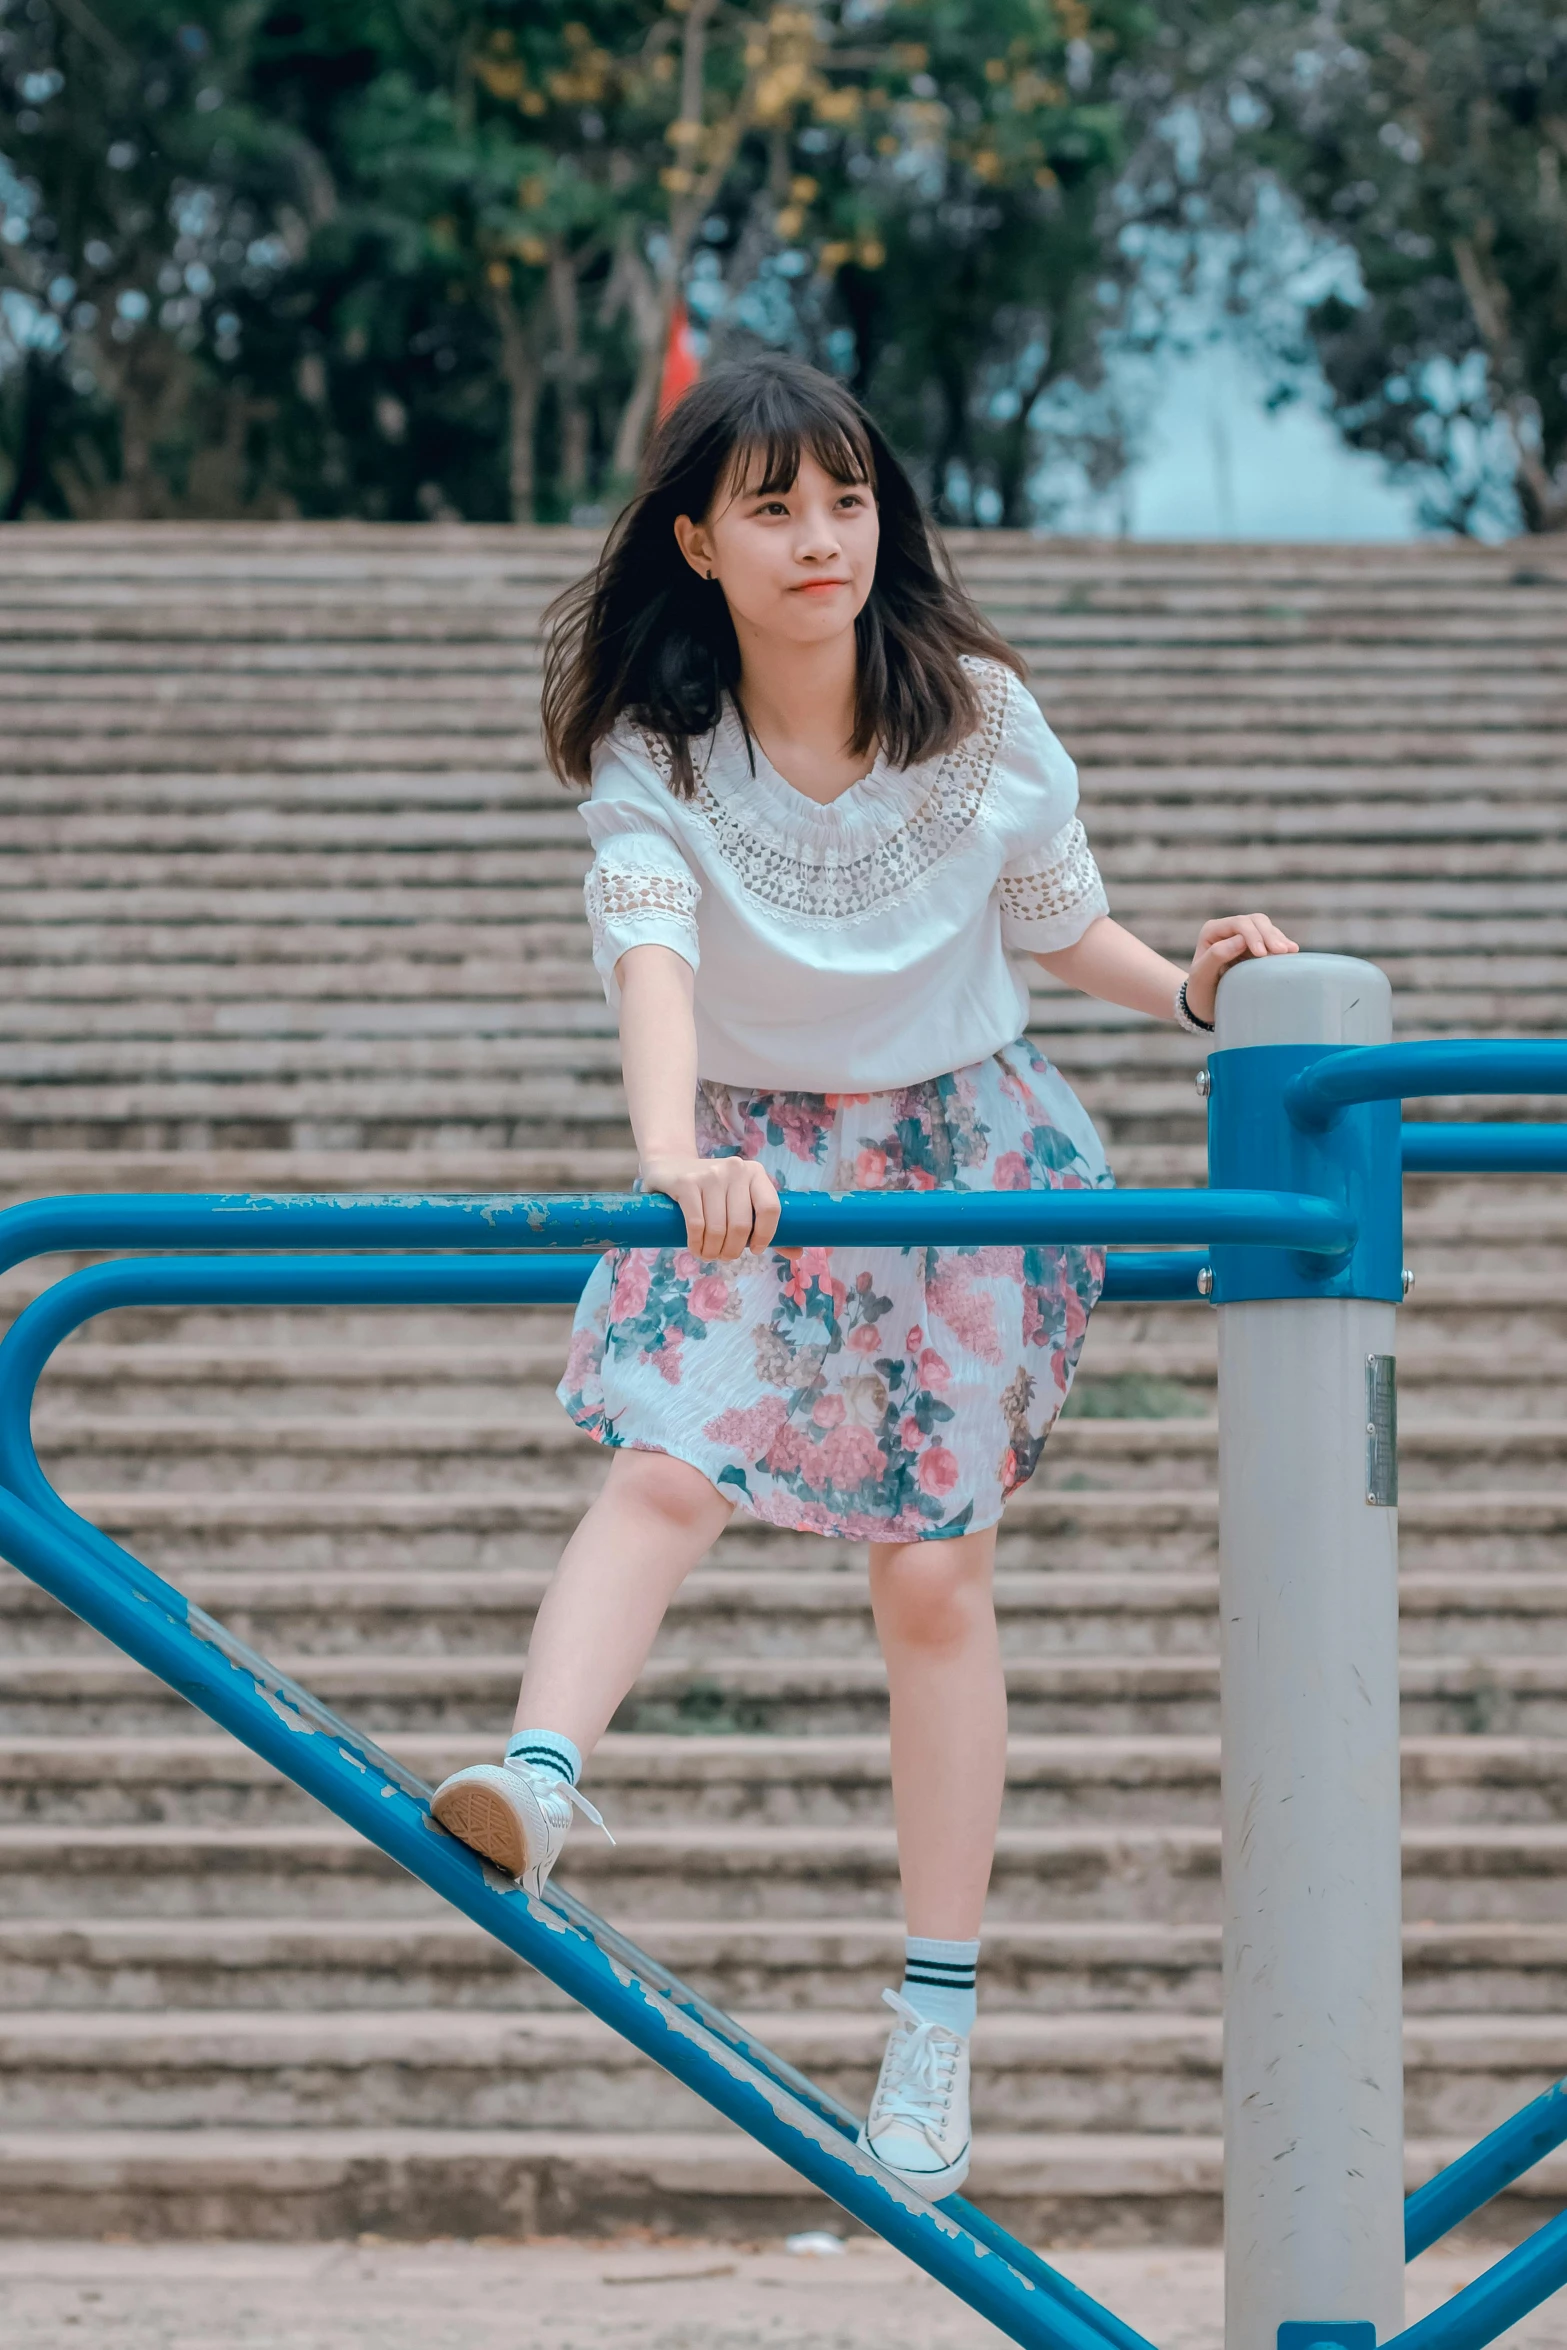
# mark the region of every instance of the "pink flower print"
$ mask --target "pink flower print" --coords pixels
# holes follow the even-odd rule
[[[735,1318],[738,1304],[731,1283],[720,1274],[707,1272],[692,1283],[688,1298],[689,1311],[699,1320],[707,1324],[716,1320]]]
[[[1000,1473],[1000,1483],[1004,1493],[1011,1493],[1017,1482],[1018,1464],[1015,1450],[1009,1447],[1003,1457]]]
[[[702,1432],[711,1441],[733,1447],[739,1453],[754,1460],[761,1459],[778,1440],[787,1420],[787,1404],[781,1396],[765,1397],[750,1407],[732,1407],[705,1425]]]
[[[841,1488],[852,1488],[871,1478],[880,1476],[887,1467],[886,1457],[869,1430],[852,1424],[847,1424],[832,1431],[821,1447],[822,1458],[830,1483]]]
[[[631,1252],[624,1256],[616,1274],[611,1303],[611,1315],[616,1320],[633,1320],[641,1314],[647,1303],[651,1280],[651,1258],[647,1252]]]
[[[845,1093],[839,1094],[829,1093],[822,1097],[825,1105],[829,1110],[836,1111],[842,1107],[862,1105],[873,1098],[869,1093]]]
[[[869,1293],[873,1286],[872,1276],[868,1270],[862,1270],[856,1278],[855,1288],[858,1293],[863,1294]]]
[[[906,1339],[906,1348],[911,1355],[916,1354],[924,1342],[924,1334],[920,1325],[914,1325],[909,1329]]]
[[[973,1287],[970,1269],[962,1258],[944,1262],[927,1285],[927,1298],[934,1315],[943,1320],[965,1350],[979,1361],[993,1365],[1002,1359],[993,1302],[988,1293]]]
[[[957,1458],[951,1450],[941,1444],[934,1444],[921,1456],[916,1476],[923,1492],[934,1497],[941,1497],[950,1493],[956,1485],[959,1477],[959,1466]]]
[[[802,1467],[808,1448],[807,1440],[802,1431],[787,1419],[779,1428],[764,1452],[759,1456],[760,1466],[777,1478],[797,1473]]]
[[[814,1406],[811,1416],[815,1425],[825,1430],[833,1430],[841,1426],[845,1418],[845,1407],[842,1397],[836,1394],[822,1395]]]
[[[917,1451],[924,1440],[923,1433],[916,1418],[912,1415],[906,1415],[900,1425],[898,1433],[900,1443],[907,1450],[911,1452]]]
[[[1064,1296],[1065,1336],[1068,1348],[1082,1338],[1088,1323],[1088,1315],[1081,1296],[1075,1285],[1067,1283]]]
[[[799,1467],[799,1474],[810,1491],[820,1493],[831,1480],[826,1458],[825,1443],[808,1443],[802,1446],[802,1456]]]
[[[951,1371],[946,1361],[935,1349],[927,1347],[920,1353],[918,1365],[920,1381],[923,1386],[938,1396],[945,1393],[950,1383]]]
[[[1019,1151],[1009,1151],[998,1156],[993,1169],[993,1184],[997,1190],[1027,1190],[1031,1188],[1030,1172],[1024,1156]]]
[[[920,1192],[932,1190],[938,1187],[935,1174],[928,1169],[916,1167],[907,1170],[906,1175],[905,1188]]]
[[[986,1244],[976,1248],[961,1259],[971,1277],[999,1275],[1012,1281],[1021,1278],[1022,1252],[1019,1247],[1009,1244]]]
[[[824,1288],[837,1287],[841,1291],[841,1285],[833,1284],[830,1272],[830,1253],[825,1247],[803,1248],[793,1262],[790,1278],[784,1285],[784,1295],[800,1305],[806,1304],[813,1281],[819,1280]]]
[[[685,1247],[676,1252],[673,1261],[673,1271],[678,1278],[684,1281],[692,1281],[700,1277],[702,1270],[702,1260],[698,1259],[693,1252]]]
[[[681,1358],[684,1335],[680,1330],[668,1330],[664,1333],[660,1346],[652,1353],[651,1360],[662,1377],[672,1386],[679,1384],[682,1374]]]
[[[880,1350],[882,1342],[879,1326],[874,1324],[861,1324],[851,1332],[848,1341],[849,1348],[861,1354],[873,1354]]]
[[[881,1149],[866,1147],[858,1151],[855,1162],[855,1189],[874,1190],[884,1187],[888,1170],[887,1153]]]
[[[580,1389],[599,1362],[602,1343],[599,1333],[589,1326],[574,1331],[570,1344],[562,1383],[572,1389]]]
[[[816,1161],[819,1145],[828,1123],[827,1119],[801,1102],[785,1098],[775,1098],[772,1107],[772,1115],[784,1138],[785,1145],[793,1156],[802,1161]]]

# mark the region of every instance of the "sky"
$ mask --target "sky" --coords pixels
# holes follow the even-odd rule
[[[1241,350],[1222,340],[1167,360],[1142,436],[1143,454],[1111,495],[1114,512],[1101,523],[1138,538],[1397,540],[1420,536],[1419,493],[1413,485],[1391,483],[1380,459],[1351,449],[1308,396],[1269,414],[1262,378]]]

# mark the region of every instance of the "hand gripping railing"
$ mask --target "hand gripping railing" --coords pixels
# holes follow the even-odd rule
[[[0,1551],[80,1616],[1018,2341],[1039,2350],[1151,2350],[1145,2340],[962,2197],[931,2205],[856,2147],[857,2117],[561,1889],[533,1898],[431,1824],[424,1784],[68,1506],[44,1478],[29,1435],[33,1391],[56,1346],[87,1318],[120,1307],[191,1304],[525,1304],[575,1297],[601,1248],[676,1243],[684,1230],[673,1206],[656,1198],[245,1197],[101,1197],[33,1202],[0,1214],[0,1270],[42,1253],[120,1250],[235,1252],[132,1257],[67,1274],[18,1317],[0,1350]],[[1223,1330],[1276,1329],[1272,1348],[1247,1358],[1248,1409],[1311,1334],[1346,1314],[1390,1312],[1389,1199],[1396,1261],[1399,1136],[1378,1105],[1415,1092],[1567,1091],[1567,1047],[1463,1045],[1327,1051],[1282,1040],[1267,1024],[1280,981],[1272,964],[1227,979],[1212,1070],[1211,1190],[787,1197],[780,1245],[1113,1244],[1105,1295],[1147,1300],[1208,1294],[1244,1311]],[[1265,2306],[1232,2259],[1230,2350],[1391,2337],[1399,2350],[1476,2350],[1567,2280],[1567,2215],[1550,2223],[1427,2321],[1374,2326],[1321,2254],[1319,2207],[1371,2194],[1363,2142],[1340,2170],[1305,2180],[1282,2164],[1292,2238],[1312,2239],[1311,2289],[1280,2285]],[[1567,2138],[1567,2091],[1550,2090],[1409,2199],[1402,2233],[1412,2258]],[[1562,1128],[1404,1128],[1405,1166],[1563,1165]],[[1226,1513],[1270,1479],[1269,1446],[1248,1427],[1220,1476]],[[1302,956],[1322,985],[1365,986],[1366,966]],[[1251,1787],[1253,1842],[1266,1828],[1266,1770]],[[1285,2016],[1285,2039],[1312,2043],[1317,2016]],[[1250,2028],[1233,1981],[1228,2038]],[[1325,1460],[1312,1485],[1332,1485],[1342,1464]],[[1262,1034],[1247,1031],[1247,1013],[1262,1005]],[[1535,1137],[1515,1159],[1502,1145]]]

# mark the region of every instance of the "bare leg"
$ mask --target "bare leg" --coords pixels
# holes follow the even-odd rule
[[[613,1454],[606,1483],[569,1540],[538,1612],[517,1707],[516,1728],[546,1728],[562,1734],[588,1755],[634,1682],[646,1659],[673,1594],[725,1527],[733,1508],[699,1470],[666,1455],[624,1449]]]
[[[964,1941],[979,1937],[1005,1780],[1007,1717],[1006,1694],[993,1603],[994,1527],[957,1538],[870,1547],[871,1602],[890,1684],[892,1781],[907,1931],[915,1936]]]

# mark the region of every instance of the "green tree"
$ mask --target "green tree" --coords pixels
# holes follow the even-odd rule
[[[1032,485],[1041,456],[1040,402],[1066,381],[1092,388],[1102,377],[1103,346],[1131,276],[1111,202],[1124,147],[1114,83],[1152,31],[1150,12],[1126,0],[1090,8],[1081,0],[948,0],[944,7],[904,6],[881,19],[889,46],[842,152],[831,200],[837,223],[821,259],[837,269],[838,306],[853,335],[853,380],[919,465],[935,508],[948,520],[1024,526],[1034,517]]]
[[[1106,207],[1119,153],[1113,81],[1144,32],[1132,0],[571,0],[569,11],[516,0],[268,0],[243,10],[197,0],[0,0],[0,64],[13,364],[0,352],[0,435],[11,454],[11,510],[236,511],[559,518],[619,497],[649,425],[672,314],[688,296],[722,350],[755,335],[813,350],[853,376],[954,517],[1026,520],[1040,395],[1097,370],[1109,295],[1126,274]]]
[[[212,0],[64,0],[56,7],[0,0],[0,307],[13,359],[3,378],[0,510],[164,512],[191,500],[212,509],[231,504],[245,398],[211,363],[233,347],[235,296],[270,279],[287,256],[239,185],[244,155],[270,146],[268,126],[232,104],[238,35]]]
[[[1189,25],[1184,94],[1200,110],[1206,154],[1190,186],[1232,223],[1249,216],[1270,182],[1283,186],[1320,240],[1353,256],[1356,283],[1316,301],[1304,319],[1309,350],[1321,364],[1344,437],[1429,481],[1432,518],[1461,530],[1496,518],[1498,486],[1531,531],[1567,528],[1567,21],[1558,0],[1289,0],[1236,8],[1226,2]]]

